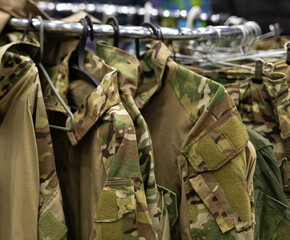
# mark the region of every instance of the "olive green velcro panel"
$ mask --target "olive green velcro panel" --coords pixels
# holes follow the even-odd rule
[[[248,139],[248,135],[246,130],[245,128],[238,118],[238,117],[235,116],[225,123],[221,128],[221,130],[228,140],[230,140],[235,147],[238,148],[245,144]]]
[[[50,212],[47,212],[46,214],[40,217],[39,223],[39,227],[42,232],[45,233],[46,237],[52,240],[61,240],[65,238],[67,231],[67,227],[60,221]]]
[[[123,238],[123,224],[121,220],[120,220],[116,222],[101,223],[102,231],[102,240],[122,240]]]
[[[196,150],[200,155],[204,161],[207,165],[209,169],[207,170],[211,170],[213,169],[221,163],[226,157],[223,153],[215,143],[212,138],[209,137],[201,142],[196,148]]]
[[[230,164],[226,164],[218,170],[213,172],[221,186],[226,196],[231,204],[233,208],[233,211],[237,212],[238,215],[243,222],[249,221],[251,218],[251,210],[249,197],[247,192],[245,188],[242,183],[235,174]],[[235,156],[238,157],[240,156]]]
[[[114,190],[102,190],[99,198],[97,210],[96,215],[97,215],[97,219],[102,220],[112,220],[117,218],[118,213],[118,209],[116,199],[116,191]]]

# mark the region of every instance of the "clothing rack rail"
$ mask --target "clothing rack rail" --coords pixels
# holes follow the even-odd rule
[[[158,28],[162,33],[163,39],[178,40],[192,40],[196,39],[201,40],[211,40],[228,39],[230,40],[241,39],[241,45],[246,45],[250,42],[258,38],[261,34],[261,30],[259,26],[256,22],[250,21],[241,25],[233,26],[213,26],[198,28],[174,28],[162,27]],[[54,20],[43,20],[44,28],[47,33],[67,35],[70,36],[80,36],[82,32],[82,27],[81,23],[71,23]],[[127,38],[143,38],[160,39],[160,37],[154,35],[152,30],[144,26],[125,26],[119,25],[119,36]],[[115,33],[112,25],[104,24],[94,24],[93,27],[94,31],[94,35],[99,37],[106,36],[114,36]],[[28,19],[22,19],[12,18],[9,23],[10,27],[16,30],[25,30],[29,23]],[[29,30],[38,31],[41,23],[38,19],[33,18],[29,28]]]

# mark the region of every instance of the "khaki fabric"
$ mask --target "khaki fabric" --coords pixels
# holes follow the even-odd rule
[[[0,160],[1,164],[0,173],[0,239],[60,239],[66,239],[67,230],[62,207],[62,198],[56,173],[53,150],[48,122],[42,95],[41,87],[37,68],[32,60],[38,50],[38,44],[16,42],[6,45],[0,48],[1,77],[0,86],[0,149],[2,156]]]
[[[248,136],[240,120],[238,112],[230,97],[221,85],[188,70],[169,59],[170,51],[160,42],[156,42],[152,48],[142,55],[139,68],[126,74],[138,75],[138,89],[134,99],[149,127],[152,139],[155,162],[155,171],[157,184],[163,185],[177,194],[179,211],[179,217],[171,232],[173,239],[199,239],[203,238],[216,239],[253,239],[253,230],[251,226],[254,222],[253,193],[253,185],[247,186],[253,173],[254,158],[247,159],[245,155],[252,156],[251,150],[246,154],[246,147],[248,143]],[[113,47],[97,44],[97,54],[108,62],[114,59],[123,59],[113,64],[116,68],[121,70],[126,68],[130,70],[132,63],[132,58],[125,52],[121,53]],[[206,151],[212,147],[213,151]]]

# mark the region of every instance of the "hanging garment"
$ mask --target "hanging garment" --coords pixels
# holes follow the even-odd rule
[[[138,146],[139,160],[142,177],[146,194],[148,209],[154,229],[157,234],[158,239],[170,239],[170,229],[175,223],[177,216],[176,195],[171,191],[163,187],[156,184],[154,169],[154,157],[151,136],[148,127],[135,102],[133,97],[137,91],[138,83],[138,77],[137,72],[132,74],[125,68],[118,72],[118,84],[122,102],[131,117],[133,121],[136,132]],[[95,66],[95,58],[91,52],[87,52],[86,63],[88,65]],[[132,68],[139,68],[139,61],[133,61],[137,59],[132,57],[130,63],[135,66]],[[90,67],[91,71],[94,75],[97,69]]]
[[[126,238],[137,239],[141,237],[148,239],[157,239],[149,211],[156,210],[161,219],[167,210],[159,208],[150,209],[151,203],[147,203],[146,192],[144,188],[142,172],[144,172],[140,163],[138,151],[143,146],[139,146],[133,121],[122,103],[118,88],[117,71],[107,65],[99,58],[89,53],[86,62],[86,70],[93,74],[99,79],[103,79],[100,85],[96,88],[89,83],[81,80],[68,81],[68,55],[64,60],[62,64],[49,70],[55,85],[62,92],[67,89],[71,105],[78,109],[75,113],[76,127],[73,133],[65,133],[54,131],[52,135],[55,148],[58,172],[64,192],[64,202],[66,218],[71,219],[68,223],[70,234],[70,239],[117,239]],[[51,121],[60,121],[58,109],[52,110],[51,96],[44,99],[50,100],[45,104],[50,106]],[[164,197],[170,200],[170,195],[164,192]],[[153,173],[150,169],[146,169],[147,173]],[[152,195],[153,203],[156,197]],[[169,219],[166,224],[169,226]]]
[[[254,199],[252,181],[248,176],[252,176],[254,171],[254,157],[250,160],[246,158],[246,147],[248,143],[248,135],[239,118],[238,112],[230,97],[221,85],[194,73],[178,65],[168,58],[171,52],[159,41],[142,56],[141,68],[137,68],[132,63],[128,53],[108,45],[97,44],[97,55],[104,59],[106,63],[120,70],[127,69],[127,75],[138,73],[138,89],[134,99],[150,129],[155,157],[155,170],[157,184],[161,184],[177,194],[180,218],[172,231],[172,239],[198,239],[204,237],[211,239],[253,239],[254,208],[252,204]]]
[[[255,80],[253,73],[247,70],[232,68],[228,68],[213,70],[204,70],[197,68],[188,67],[198,73],[205,77],[208,77],[224,85],[231,96],[234,100],[237,106],[244,123],[270,141],[274,148],[278,164],[282,171],[282,177],[284,186],[286,186],[289,176],[286,169],[290,158],[290,96],[287,83],[287,78],[285,74],[277,72],[265,75],[260,81]]]
[[[66,228],[62,204],[62,199],[55,167],[54,155],[48,121],[45,109],[37,67],[32,59],[36,54],[38,50],[38,44],[15,42],[1,47],[0,53],[1,71],[0,122],[0,141],[1,161],[0,176],[0,190],[1,194],[0,199],[0,239],[62,239],[66,239],[67,228]]]
[[[264,138],[249,127],[247,127],[250,139],[256,149],[257,157],[254,179],[255,209],[256,213],[255,217],[256,221],[255,232],[255,239],[287,239],[290,234],[290,209],[283,191],[282,181],[279,169],[276,162],[276,158],[272,146],[268,140]]]

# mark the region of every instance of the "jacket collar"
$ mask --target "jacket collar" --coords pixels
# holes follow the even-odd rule
[[[85,62],[85,69],[102,81],[96,89],[89,83],[82,80],[74,80],[73,82],[69,82],[69,76],[68,65],[69,55],[58,65],[48,70],[51,76],[55,86],[67,103],[67,94],[70,94],[72,99],[75,99],[82,103],[74,114],[76,125],[74,131],[68,134],[70,140],[72,145],[76,145],[97,122],[107,110],[120,102],[120,97],[118,89],[117,74],[117,70],[109,66],[101,59],[92,53],[87,51]],[[45,97],[47,107],[48,105],[52,111],[60,111],[59,107],[53,104],[53,99],[50,95]],[[85,90],[83,95],[82,91],[73,91],[78,86],[82,87]],[[67,119],[66,125],[70,126],[70,119]]]
[[[134,56],[122,50],[103,42],[98,42],[97,47],[97,55],[105,60],[107,64],[117,69],[119,75],[118,77],[120,92],[133,96],[136,103],[139,108],[143,108],[149,100],[162,86],[162,80],[167,62],[170,52],[168,48],[161,42],[156,42],[153,43],[151,48],[142,55],[140,61]]]

